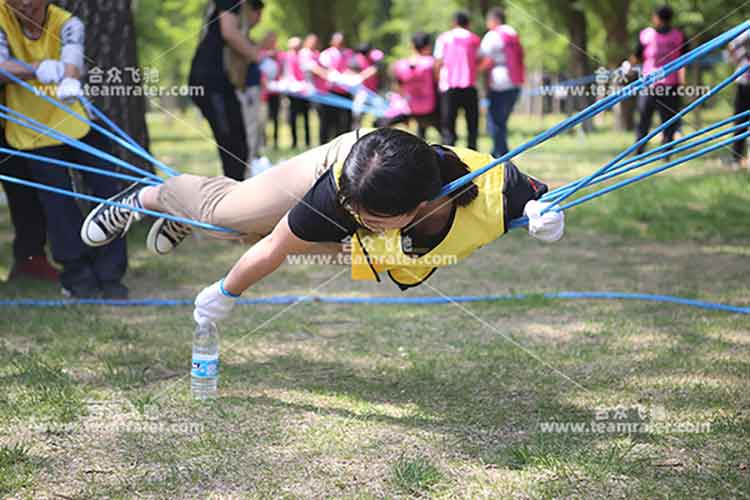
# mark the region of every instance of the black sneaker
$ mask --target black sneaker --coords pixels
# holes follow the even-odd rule
[[[109,300],[127,300],[129,295],[129,291],[126,286],[119,282],[105,282],[101,284],[102,292],[102,298]]]
[[[192,233],[192,226],[166,219],[160,218],[155,221],[148,234],[146,244],[148,249],[158,255],[164,255],[169,253],[187,237]]]
[[[86,245],[93,247],[106,245],[127,232],[132,222],[141,220],[143,216],[142,212],[133,211],[117,206],[102,203],[92,210],[86,218],[81,228],[81,238]],[[140,184],[133,184],[108,200],[125,205],[142,208],[138,198],[138,193],[142,187]]]

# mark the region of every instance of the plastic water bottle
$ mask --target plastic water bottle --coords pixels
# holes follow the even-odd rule
[[[216,398],[219,372],[219,337],[217,327],[213,322],[205,325],[198,325],[193,336],[191,379],[191,389],[193,397],[201,400]]]

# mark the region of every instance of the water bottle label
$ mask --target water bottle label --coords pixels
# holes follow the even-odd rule
[[[198,355],[193,355],[191,373],[193,377],[200,378],[214,378],[218,376],[219,370],[219,361],[218,357],[211,356],[213,357]]]

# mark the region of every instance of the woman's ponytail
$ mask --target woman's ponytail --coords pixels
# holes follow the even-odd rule
[[[433,148],[438,158],[438,164],[440,168],[441,181],[444,186],[470,173],[469,167],[451,150],[439,145],[433,145]],[[459,206],[466,206],[476,199],[479,193],[477,185],[472,182],[448,195],[453,198]]]

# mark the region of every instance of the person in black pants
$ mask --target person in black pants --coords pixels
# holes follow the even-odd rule
[[[297,118],[301,115],[303,119],[303,123],[305,140],[305,144],[309,149],[311,146],[311,142],[309,118],[309,113],[310,105],[307,100],[290,96],[289,99],[289,109],[288,122],[291,130],[292,138],[292,148],[298,148],[298,141]]]
[[[72,198],[40,189],[38,195],[48,221],[55,221],[47,226],[53,259],[63,266],[60,280],[65,293],[77,298],[102,296],[111,299],[126,299],[129,291],[121,282],[127,268],[126,240],[118,238],[107,245],[94,249],[85,245],[81,239],[79,233],[84,217],[78,205]],[[70,146],[60,144],[36,149],[29,151],[38,156],[106,169],[115,168],[97,158]],[[33,178],[38,183],[70,191],[72,187],[70,175],[67,169],[39,160],[30,160],[28,164]],[[85,186],[96,196],[107,199],[118,193],[123,186],[109,177],[91,173],[84,173]],[[106,152],[110,149],[108,140],[97,132],[91,131],[81,141],[93,147]]]
[[[459,108],[464,110],[468,131],[468,148],[477,150],[479,119],[479,101],[476,86],[477,68],[480,57],[479,52],[481,39],[469,30],[470,20],[467,12],[459,11],[453,16],[453,28],[439,36],[435,45],[436,72],[439,78],[441,113],[441,132],[443,145],[455,145],[457,139],[456,122]]]
[[[10,215],[15,233],[13,244],[13,252],[14,262],[8,279],[13,280],[23,278],[29,278],[55,282],[59,280],[59,272],[51,266],[45,254],[46,236],[46,219],[36,189],[7,181],[2,181],[2,186],[7,198]],[[0,159],[0,174],[23,180],[33,180],[27,165],[26,160],[18,156],[2,155]],[[8,148],[3,135],[0,131],[0,147]]]
[[[652,15],[652,25],[639,33],[635,51],[629,62],[633,64],[643,62],[642,72],[646,75],[653,73],[686,52],[687,46],[684,35],[679,29],[672,27],[673,9],[667,5],[655,8]],[[654,112],[658,110],[662,123],[674,117],[681,109],[680,88],[685,79],[685,73],[683,69],[667,76],[642,92],[638,97],[639,122],[637,130],[636,140],[640,140],[648,135],[652,122]],[[677,120],[663,131],[663,143],[670,143],[680,127],[680,120]],[[638,147],[638,154],[645,150],[645,144]]]
[[[108,150],[108,143],[91,129],[89,123],[72,117],[69,113],[42,99],[38,93],[48,93],[52,84],[57,99],[68,104],[79,116],[86,113],[77,99],[84,94],[80,79],[84,72],[85,27],[79,19],[63,9],[46,2],[33,3],[27,8],[15,2],[3,4],[0,17],[0,66],[18,79],[27,80],[34,92],[15,83],[5,83],[6,105],[15,111],[26,114],[63,135],[86,143],[100,150]],[[94,298],[102,296],[113,299],[127,299],[128,289],[120,282],[128,266],[125,241],[120,239],[95,250],[85,246],[79,234],[84,220],[81,211],[74,198],[40,189],[37,194],[48,223],[47,231],[54,260],[62,266],[60,278],[64,293],[75,298]],[[25,151],[46,159],[28,160],[27,165],[33,180],[37,183],[67,191],[73,191],[69,170],[46,161],[51,158],[107,169],[115,167],[65,144],[55,138],[29,129],[20,124],[7,121],[5,128],[5,141],[14,149]],[[99,198],[110,198],[121,188],[111,177],[85,173],[85,187]],[[16,64],[10,57],[33,53],[35,58],[45,58],[40,62],[28,61],[27,65]],[[35,224],[39,221],[29,219],[21,224]]]
[[[264,5],[261,0],[249,0],[247,9],[243,11],[243,3],[232,0],[215,0],[203,36],[192,61],[189,80],[191,86],[203,88],[203,95],[193,95],[193,101],[209,123],[218,147],[225,177],[243,181],[249,153],[244,123],[240,104],[224,63],[224,48],[229,47],[247,62],[255,62],[258,58],[258,49],[241,30],[241,21],[240,16],[246,13],[247,21],[251,27],[259,22]]]

